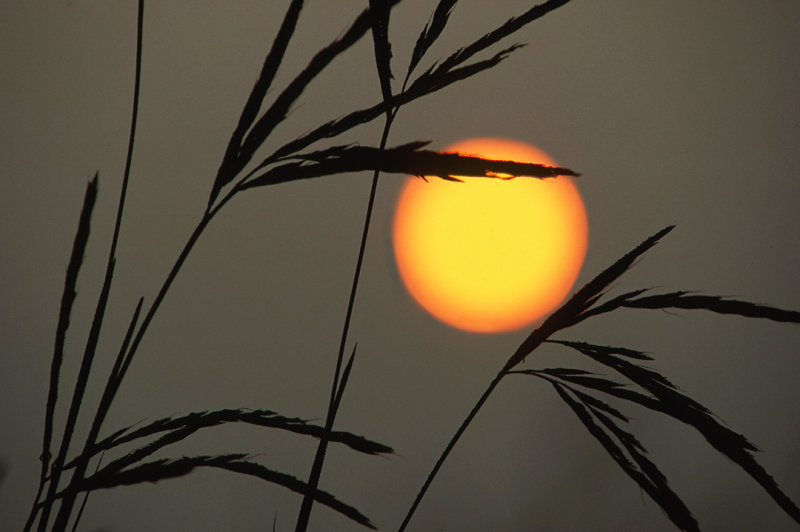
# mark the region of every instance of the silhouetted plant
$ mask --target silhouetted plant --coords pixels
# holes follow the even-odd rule
[[[69,449],[91,371],[111,288],[135,137],[139,97],[144,1],[138,3],[136,74],[128,151],[112,241],[102,286],[60,440],[53,446],[53,428],[64,348],[79,271],[90,233],[90,223],[97,194],[97,174],[88,185],[69,264],[59,314],[44,423],[40,482],[25,528],[65,530],[71,521],[76,529],[90,491],[184,476],[197,468],[212,467],[257,477],[304,495],[296,529],[305,531],[314,501],[322,503],[362,525],[375,528],[362,512],[317,488],[329,443],[338,443],[363,454],[393,453],[390,447],[355,434],[332,430],[355,357],[355,347],[345,364],[344,354],[380,171],[457,180],[455,176],[552,178],[579,175],[569,169],[425,150],[426,141],[413,141],[391,148],[386,147],[392,123],[402,106],[496,66],[521,46],[515,43],[482,60],[471,59],[569,0],[551,0],[534,7],[438,61],[414,78],[415,70],[445,28],[457,0],[440,0],[416,42],[400,91],[394,92],[389,26],[391,11],[401,0],[373,0],[341,36],[320,50],[303,70],[269,102],[267,97],[299,20],[304,1],[292,0],[227,146],[211,188],[207,206],[153,301],[146,307],[142,297],[136,305],[80,452],[69,457]],[[321,426],[266,410],[222,409],[191,413],[118,429],[101,438],[104,422],[144,335],[190,252],[212,219],[232,198],[249,189],[291,181],[366,170],[374,171],[354,278],[344,322],[325,424]],[[509,375],[532,376],[547,382],[622,469],[664,510],[675,525],[684,530],[699,530],[697,522],[634,435],[623,428],[629,417],[603,399],[607,395],[670,416],[698,430],[712,446],[744,469],[799,524],[800,510],[753,457],[754,446],[743,436],[720,424],[706,408],[682,393],[662,375],[637,363],[652,358],[642,351],[550,338],[553,334],[593,316],[623,308],[658,309],[696,309],[800,324],[800,313],[741,301],[679,291],[653,295],[643,288],[601,302],[606,290],[641,256],[673,228],[668,226],[643,242],[589,282],[534,330],[502,366],[442,453],[418,493],[399,529],[405,528],[448,455],[497,385]],[[368,33],[372,35],[381,101],[315,127],[254,164],[259,151],[309,85],[335,59]],[[227,423],[247,423],[319,439],[308,481],[268,468],[242,453],[149,460],[150,455],[203,429]],[[566,346],[617,372],[621,382],[578,368],[518,369],[544,341]],[[331,145],[310,151],[302,150],[384,116],[384,127],[378,146]],[[131,442],[136,448],[101,465],[100,458]],[[93,459],[98,459],[94,473],[88,470]],[[79,494],[85,495],[76,514]]]

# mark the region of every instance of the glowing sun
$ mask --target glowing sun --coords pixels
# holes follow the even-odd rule
[[[423,179],[409,177],[404,184],[397,203],[393,226],[394,251],[400,275],[413,298],[435,318],[453,327],[474,332],[495,333],[518,329],[542,318],[566,297],[578,276],[586,252],[588,227],[584,206],[573,180],[567,177],[540,179],[524,177],[507,180],[488,178],[459,177],[464,183],[451,182],[434,177]],[[493,158],[558,166],[545,152],[525,143],[495,138],[477,138],[454,143],[441,151]]]

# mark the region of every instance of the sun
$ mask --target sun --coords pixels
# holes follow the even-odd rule
[[[576,186],[570,177],[540,179],[524,177],[507,179],[461,177],[463,184],[435,178],[408,177],[398,198],[393,224],[393,242],[398,271],[409,293],[423,308],[440,321],[459,329],[482,333],[508,332],[532,324],[557,307],[569,293],[580,271],[588,244],[588,224],[584,206]],[[475,138],[453,144],[441,151],[558,166],[544,151],[522,142],[492,138]]]

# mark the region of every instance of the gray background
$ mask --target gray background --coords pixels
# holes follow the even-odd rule
[[[467,136],[504,136],[537,144],[564,165],[584,173],[579,183],[591,223],[589,251],[579,285],[651,233],[670,223],[679,227],[619,282],[617,288],[698,289],[799,310],[798,185],[800,3],[789,0],[576,2],[525,28],[508,42],[530,43],[495,70],[406,107],[399,116],[389,144],[432,138],[437,149]],[[0,487],[0,529],[20,529],[35,491],[51,351],[64,275],[87,178],[100,171],[100,197],[67,344],[66,376],[74,373],[99,288],[125,156],[133,79],[136,2],[4,2],[0,8],[0,250],[0,421],[0,462],[7,471]],[[183,412],[226,407],[266,408],[322,422],[371,176],[362,173],[251,191],[228,205],[203,236],[149,331],[106,425],[107,429]],[[146,6],[141,108],[129,199],[118,252],[118,268],[90,399],[95,399],[138,296],[152,297],[203,209],[224,146],[284,11],[286,2],[158,2]],[[435,458],[489,380],[528,331],[486,336],[459,332],[432,320],[408,298],[394,270],[390,236],[391,209],[403,177],[383,176],[350,339],[358,341],[358,357],[336,426],[392,445],[398,454],[381,459],[332,448],[321,485],[362,510],[384,529],[395,529]],[[447,462],[414,520],[412,530],[671,530],[671,523],[615,465],[546,384],[518,377],[500,386]],[[758,458],[790,496],[800,501],[798,393],[800,330],[795,326],[698,313],[630,310],[593,320],[560,337],[641,348],[658,356],[653,365],[764,450]],[[220,471],[201,471],[187,478],[94,493],[82,523],[85,530],[252,530],[268,528],[276,514],[278,530],[292,529],[301,497],[275,486]],[[789,530],[793,523],[754,482],[689,428],[632,408],[635,429],[706,530]],[[326,120],[380,99],[369,35],[314,83],[270,144],[272,148]],[[242,427],[224,427],[196,435],[163,456],[238,451],[253,453],[266,465],[305,478],[316,443],[311,439]],[[344,30],[366,2],[310,0],[275,87],[288,82],[316,50]],[[529,7],[525,1],[462,0],[425,66]],[[411,49],[435,2],[407,0],[394,11],[391,30],[396,76],[402,79]],[[573,354],[550,346],[528,360],[529,367],[578,363]],[[317,505],[312,530],[351,530],[356,526]],[[375,145],[380,122],[349,133],[344,140]]]

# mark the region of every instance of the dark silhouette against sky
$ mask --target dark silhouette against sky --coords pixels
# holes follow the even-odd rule
[[[577,288],[649,235],[672,223],[678,226],[617,283],[616,289],[696,290],[800,310],[800,255],[797,244],[800,152],[800,69],[796,66],[800,5],[793,2],[583,2],[576,0],[528,26],[504,45],[526,42],[497,68],[409,105],[398,115],[388,145],[430,139],[433,151],[467,137],[505,137],[535,144],[575,171],[590,221],[589,252]],[[127,147],[135,47],[136,3],[63,2],[41,7],[16,2],[0,8],[1,129],[0,242],[1,349],[0,528],[20,529],[36,489],[50,358],[64,276],[86,183],[98,171],[99,194],[67,343],[65,372],[75,371],[100,286]],[[362,171],[250,190],[225,209],[204,234],[154,321],[107,421],[108,428],[189,412],[220,408],[268,409],[322,423],[372,175]],[[224,148],[285,9],[284,2],[164,2],[148,3],[145,20],[139,123],[114,288],[98,353],[116,353],[137,298],[151,299],[206,204]],[[386,174],[381,179],[350,336],[359,351],[335,426],[392,446],[397,454],[373,458],[330,447],[320,485],[366,513],[382,529],[395,530],[443,446],[503,362],[530,331],[485,336],[452,329],[429,317],[406,293],[395,269],[390,239],[392,211],[403,177]],[[414,518],[410,530],[673,530],[661,511],[621,472],[547,384],[519,376],[500,385],[451,455]],[[800,499],[798,401],[800,329],[796,326],[680,310],[668,313],[630,309],[581,324],[562,338],[625,346],[652,353],[652,365],[764,451],[757,457],[790,497]],[[201,471],[186,478],[92,493],[82,524],[88,530],[246,530],[267,527],[277,513],[277,529],[292,528],[301,497],[284,489],[222,471]],[[705,530],[788,530],[796,526],[757,485],[686,426],[641,410],[632,426]],[[316,81],[275,135],[273,149],[316,125],[381,99],[371,40],[365,37]],[[316,446],[311,439],[236,425],[185,440],[182,455],[248,452],[273,468],[306,478]],[[315,51],[341,33],[367,1],[308,2],[275,86],[289,82]],[[427,60],[440,58],[532,5],[526,1],[461,0]],[[407,0],[393,11],[389,32],[400,73],[435,3]],[[310,530],[351,530],[357,526],[324,507],[315,506]],[[537,366],[568,366],[578,356],[555,344],[536,351]],[[381,131],[379,122],[354,130],[344,141],[377,146]],[[97,375],[107,374],[112,356],[98,356]],[[100,384],[89,384],[90,398],[101,393]]]

